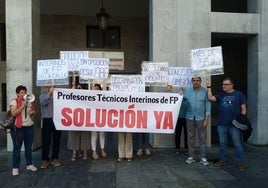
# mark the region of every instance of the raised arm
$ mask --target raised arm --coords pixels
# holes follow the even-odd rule
[[[211,85],[208,79],[207,80],[206,84],[207,82],[207,92],[208,90],[207,94],[208,100],[215,102],[216,102],[216,98],[217,97],[213,96],[211,89]]]

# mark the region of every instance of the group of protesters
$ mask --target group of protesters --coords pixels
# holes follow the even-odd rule
[[[27,94],[27,88],[20,84],[16,89],[16,98],[11,100],[10,107],[12,115],[16,117],[15,128],[11,130],[11,135],[13,143],[12,162],[12,175],[19,175],[19,170],[21,158],[20,154],[22,145],[24,143],[25,148],[26,170],[36,171],[37,167],[33,164],[32,153],[32,146],[34,138],[34,126],[33,117],[35,113],[35,108],[34,103],[27,100],[23,97]],[[61,166],[61,161],[59,157],[62,133],[62,130],[57,130],[53,121],[53,99],[54,85],[45,86],[44,91],[39,95],[39,100],[41,107],[42,128],[41,131],[42,148],[41,155],[42,161],[40,167],[41,169],[45,169],[51,164],[55,167]],[[92,159],[97,160],[100,158],[96,148],[98,138],[99,138],[101,153],[100,153],[103,158],[107,157],[107,154],[105,150],[105,132],[87,131],[68,131],[68,141],[67,145],[68,149],[72,150],[71,161],[75,161],[78,157],[80,150],[82,153],[82,159],[87,161],[89,154],[88,150],[91,148],[92,152]],[[133,148],[132,133],[118,133],[118,160],[119,162],[125,159],[131,163],[133,156]],[[149,133],[137,133],[138,143],[137,156],[142,156],[143,152],[147,155],[151,155],[149,148]],[[72,88],[75,89],[86,89],[80,84],[73,83]],[[102,89],[100,84],[94,84],[91,89],[94,90],[102,90]]]
[[[214,96],[213,95],[211,89],[211,85],[208,79],[206,80],[207,89],[201,86],[202,81],[200,77],[192,77],[191,81],[192,83],[192,87],[186,90],[183,88],[179,88],[179,94],[183,96],[183,100],[181,105],[176,127],[175,134],[176,154],[180,153],[180,146],[182,127],[184,130],[184,153],[189,156],[185,162],[188,164],[194,163],[198,157],[202,165],[207,166],[209,165],[206,155],[206,144],[205,135],[211,110],[211,102],[217,103],[219,111],[219,115],[217,129],[219,140],[219,149],[220,159],[213,165],[221,167],[227,164],[227,143],[229,134],[235,148],[235,157],[238,169],[241,173],[245,171],[244,162],[244,149],[242,143],[242,138],[239,129],[231,122],[241,114],[246,115],[247,110],[246,105],[246,99],[243,93],[234,89],[234,81],[230,78],[223,79],[222,84],[222,91]],[[199,145],[199,151],[195,151],[198,149],[195,147],[196,132]]]
[[[232,120],[240,114],[246,114],[246,98],[240,91],[234,90],[234,84],[232,79],[226,77],[223,81],[222,86],[223,91],[214,96],[212,95],[211,84],[207,80],[207,89],[201,86],[202,81],[200,77],[192,77],[192,87],[187,89],[179,88],[179,94],[183,96],[175,132],[176,155],[180,153],[180,142],[182,129],[184,129],[184,151],[188,156],[186,163],[189,164],[194,163],[197,158],[197,152],[201,164],[207,166],[209,165],[206,155],[206,144],[205,135],[209,122],[211,107],[210,101],[217,102],[219,109],[219,119],[217,128],[219,137],[220,147],[219,145],[220,160],[215,163],[215,166],[221,167],[225,165],[227,161],[227,153],[226,149],[228,134],[230,134],[236,150],[236,161],[240,172],[246,171],[243,165],[244,157],[244,152],[241,137],[238,129],[232,124]],[[16,117],[15,128],[11,130],[11,135],[13,143],[12,164],[12,173],[14,176],[19,175],[20,160],[20,154],[21,149],[23,142],[25,147],[26,169],[32,171],[36,171],[37,167],[33,164],[32,157],[32,146],[34,138],[34,126],[33,117],[35,113],[35,108],[34,103],[27,100],[23,97],[27,94],[27,88],[20,84],[16,89],[16,98],[11,100],[10,107],[12,115]],[[53,120],[53,96],[54,86],[45,86],[45,91],[39,95],[39,99],[41,106],[42,130],[41,134],[42,146],[41,159],[42,157],[41,169],[47,168],[50,163],[56,167],[61,166],[61,162],[59,158],[61,135],[61,131],[56,129]],[[82,159],[87,160],[89,155],[88,151],[91,146],[92,158],[97,161],[100,157],[96,150],[97,140],[99,136],[101,156],[105,158],[107,154],[105,150],[105,132],[69,131],[68,136],[68,148],[72,150],[71,161],[75,161],[78,156],[78,151],[82,151]],[[132,133],[123,133],[118,133],[118,160],[119,162],[125,159],[130,162],[133,157],[133,146]],[[137,155],[140,156],[145,153],[147,155],[151,154],[149,147],[149,133],[137,133],[138,143]],[[83,89],[82,85],[73,83],[72,89]],[[196,132],[197,132],[199,145],[199,153],[195,145]],[[91,89],[96,90],[103,90],[99,84],[95,84]]]

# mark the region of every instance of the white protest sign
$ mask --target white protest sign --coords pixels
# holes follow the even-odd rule
[[[68,70],[71,71],[79,71],[79,65],[80,59],[85,59],[89,58],[89,51],[60,51],[60,59],[63,59],[67,61],[68,65]]]
[[[145,82],[154,82],[167,83],[168,81],[168,74],[169,66],[168,62],[149,62],[143,61],[141,66],[142,70],[142,74],[144,77],[145,78]]]
[[[111,80],[110,78],[111,84],[111,91],[115,91],[130,92],[144,92],[145,90],[145,81],[143,76],[141,75],[111,75]]]
[[[124,52],[117,52],[101,51],[89,51],[89,54],[91,58],[106,58],[110,60],[109,63],[109,69],[112,70],[124,70]]]
[[[57,59],[50,59],[48,60],[38,60],[37,63],[37,80],[52,80],[63,79],[68,78],[68,67],[67,63],[63,60]]]
[[[168,133],[173,134],[175,129],[179,111],[181,106],[182,96],[176,93],[165,93],[143,92],[117,92],[98,90],[89,90],[63,89],[55,88],[53,94],[53,104],[54,108],[53,113],[54,114],[53,119],[55,126],[57,130],[91,131],[120,132],[136,132],[159,133]]]
[[[109,59],[105,58],[89,58],[87,59],[80,59],[79,66],[79,74],[80,78],[85,79],[104,79],[108,77],[109,73]]]
[[[191,67],[169,67],[169,80],[168,84],[173,86],[174,87],[184,87],[189,88],[187,87],[192,87],[192,85],[191,80],[193,75],[193,71]]]
[[[221,46],[216,46],[218,47],[203,48],[191,50],[191,62],[192,68],[194,72],[199,72],[203,74],[211,74],[209,75],[223,74],[223,65],[222,50]]]

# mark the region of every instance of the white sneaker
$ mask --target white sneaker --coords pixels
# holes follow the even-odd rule
[[[192,158],[194,157],[188,157],[188,158],[185,162],[188,164],[194,163],[196,161]]]
[[[136,154],[139,156],[141,156],[143,153],[142,149],[138,149]]]
[[[200,163],[204,165],[204,166],[208,166],[209,164],[209,163],[206,158],[202,158],[200,161]]]
[[[19,175],[19,169],[17,168],[13,168],[12,171],[12,175],[15,176]]]
[[[32,164],[33,165],[29,165],[25,168],[28,170],[33,171],[37,171],[37,168]]]
[[[147,156],[151,155],[151,153],[149,149],[147,148],[145,148],[145,153]]]

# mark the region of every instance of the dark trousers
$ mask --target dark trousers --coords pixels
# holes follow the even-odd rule
[[[184,148],[187,149],[188,149],[187,139],[187,135],[186,120],[185,118],[178,118],[175,131],[175,141],[176,149],[179,149],[180,148],[181,138],[182,129],[183,127],[184,139]]]
[[[46,160],[48,161],[50,160],[49,153],[51,142],[52,140],[52,151],[51,160],[56,159],[58,159],[59,155],[60,145],[61,133],[62,132],[55,129],[55,126],[52,118],[43,118],[42,133],[42,160]]]

